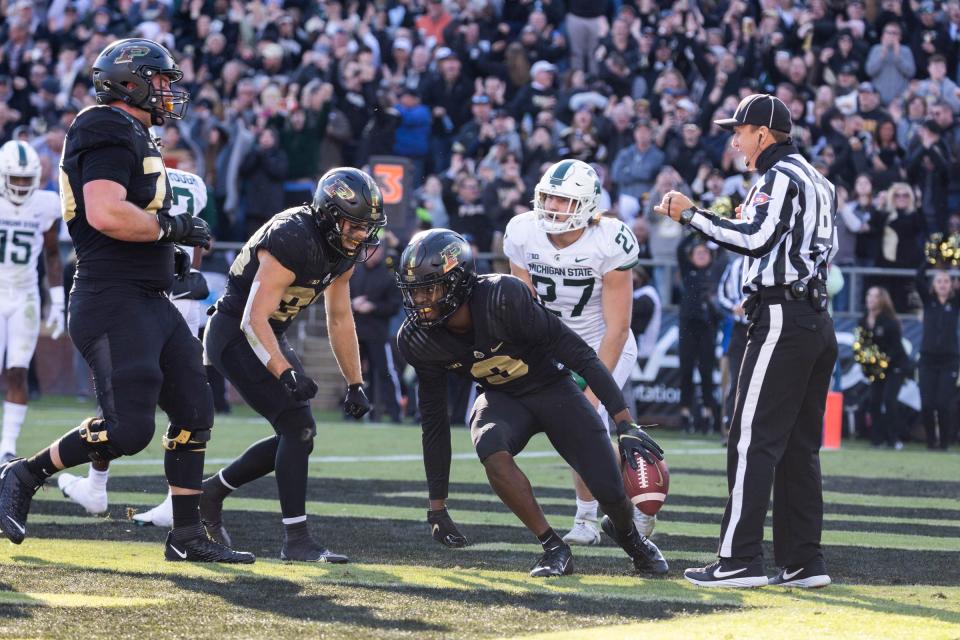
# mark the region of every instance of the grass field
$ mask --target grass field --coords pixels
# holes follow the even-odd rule
[[[576,575],[547,581],[528,578],[527,571],[538,555],[539,545],[490,492],[464,429],[455,430],[450,509],[472,545],[459,551],[443,548],[429,538],[419,428],[322,422],[312,462],[308,509],[314,531],[328,547],[351,556],[352,564],[335,566],[289,564],[278,561],[281,527],[272,477],[242,488],[228,501],[225,521],[238,548],[258,554],[256,565],[236,567],[173,564],[162,560],[163,530],[135,527],[127,515],[156,505],[165,491],[159,437],[147,451],[112,468],[110,517],[89,517],[59,494],[54,482],[37,494],[23,545],[0,542],[0,637],[151,638],[155,637],[442,638],[536,637],[541,638],[883,638],[906,634],[911,638],[960,639],[960,455],[933,453],[910,447],[900,453],[854,445],[822,455],[826,504],[825,554],[835,585],[815,593],[767,588],[747,592],[699,590],[682,579],[682,570],[711,560],[725,498],[724,454],[715,441],[656,433],[671,466],[671,493],[654,536],[672,566],[667,579],[642,579],[630,574],[628,559],[605,538],[603,546],[575,550]],[[573,496],[567,468],[539,436],[520,459],[554,528],[564,532],[571,521]],[[91,408],[66,399],[49,399],[32,405],[19,445],[22,454],[31,452],[86,416]],[[210,473],[268,430],[263,421],[242,409],[218,420],[207,458]]]

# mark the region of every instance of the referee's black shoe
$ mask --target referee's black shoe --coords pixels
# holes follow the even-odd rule
[[[768,580],[764,568],[762,555],[746,561],[742,561],[732,558],[720,558],[715,562],[703,568],[689,568],[684,571],[684,577],[690,582],[698,586],[706,587],[749,588],[767,586]]]
[[[531,577],[556,577],[573,574],[573,561],[571,547],[565,543],[563,543],[549,549],[544,552],[530,572]]]
[[[669,565],[657,546],[634,529],[635,535],[626,541],[621,541],[609,516],[604,516],[601,521],[601,528],[612,540],[622,547],[632,560],[635,568],[638,572],[659,575],[664,575],[668,573]]]
[[[768,584],[772,586],[807,588],[821,588],[831,584],[831,579],[827,573],[823,557],[817,557],[805,564],[784,567],[779,573],[769,579]]]

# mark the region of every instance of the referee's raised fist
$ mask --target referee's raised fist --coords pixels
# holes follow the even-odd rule
[[[677,191],[673,190],[664,194],[660,204],[653,209],[657,214],[669,217],[676,221],[680,221],[680,214],[687,209],[693,206],[693,202],[685,195]]]

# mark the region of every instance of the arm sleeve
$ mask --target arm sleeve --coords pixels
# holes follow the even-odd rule
[[[690,222],[690,226],[700,231],[711,238],[720,245],[736,253],[753,257],[761,257],[769,252],[791,227],[794,210],[794,201],[798,192],[797,187],[789,177],[779,172],[774,172],[770,177],[764,176],[752,199],[754,204],[760,194],[765,194],[765,203],[750,205],[754,212],[753,218],[747,221],[731,220],[719,217],[706,210],[698,209]]]
[[[127,146],[121,145],[98,147],[84,153],[80,162],[83,182],[86,183],[95,180],[109,180],[128,187],[132,175],[131,168],[137,164],[136,154]]]
[[[568,327],[555,315],[534,299],[528,287],[517,278],[501,276],[499,288],[490,298],[497,307],[495,311],[514,340],[531,345],[546,352],[569,369],[580,374],[611,416],[623,410],[626,406],[622,393],[608,370],[591,347]]]
[[[415,369],[419,382],[418,403],[421,415],[423,458],[428,487],[430,500],[444,499],[448,496],[449,477],[451,462],[451,440],[449,418],[447,407],[447,388],[446,373],[442,368],[421,363],[411,350],[402,327],[398,335],[397,345],[403,359]]]
[[[738,260],[734,259],[729,262],[725,268],[720,280],[717,290],[717,301],[719,305],[728,312],[732,313],[734,308],[740,301],[740,296],[733,295],[739,290],[739,283],[735,282],[736,276],[740,269],[733,269],[738,264]]]
[[[429,496],[431,500],[445,499],[448,494],[452,450],[447,403],[447,394],[446,373],[440,369],[430,368],[416,368],[419,382],[419,408],[421,413],[423,458],[428,487]]]

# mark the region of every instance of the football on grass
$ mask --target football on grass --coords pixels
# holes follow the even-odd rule
[[[637,453],[636,458],[638,465],[636,470],[632,469],[626,461],[622,461],[622,472],[625,490],[629,498],[640,511],[647,515],[655,515],[661,508],[667,497],[669,485],[669,472],[666,463],[658,459],[655,464],[649,464]]]

